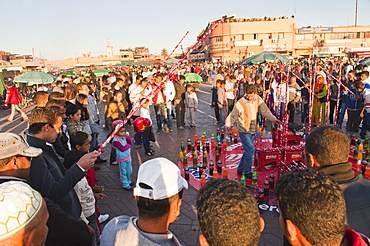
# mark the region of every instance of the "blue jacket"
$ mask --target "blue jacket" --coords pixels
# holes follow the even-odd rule
[[[359,92],[354,89],[349,89],[358,97],[362,99],[358,100],[351,92],[348,93],[347,100],[347,109],[357,111],[357,110],[361,110],[363,108],[362,95],[363,92]]]

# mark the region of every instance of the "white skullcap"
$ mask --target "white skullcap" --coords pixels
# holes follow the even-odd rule
[[[8,237],[12,235],[26,226],[37,214],[40,210],[42,205],[42,197],[40,193],[33,189],[27,184],[23,182],[17,181],[11,181],[0,184],[0,240]]]

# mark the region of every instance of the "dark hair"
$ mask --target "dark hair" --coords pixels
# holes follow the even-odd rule
[[[369,71],[363,71],[362,74],[367,75],[365,76],[369,77]]]
[[[86,154],[84,151],[80,150],[73,150],[69,152],[68,153],[64,159],[64,163],[63,163],[65,168],[68,169],[75,163],[79,161],[80,158]]]
[[[79,109],[80,111],[81,109],[81,107],[77,105],[73,104],[71,104],[67,107],[66,112],[66,116],[75,115]]]
[[[183,191],[182,189],[181,191],[173,196],[170,197],[165,199],[160,200],[156,200],[145,198],[140,196],[136,198],[137,202],[137,206],[139,211],[139,217],[145,220],[157,220],[161,218],[167,214],[169,213],[171,203],[176,199],[182,199],[182,195]],[[139,187],[146,189],[151,189],[153,188],[149,186],[144,183],[139,183]]]
[[[48,99],[50,100],[46,103],[45,107],[50,107],[54,106],[60,108],[65,108],[66,106],[64,102],[60,100],[54,99]]]
[[[50,108],[35,108],[31,113],[29,117],[29,126],[28,130],[30,134],[36,134],[40,132],[41,132],[42,127],[47,124],[52,125],[56,123],[58,117],[60,117],[60,114],[58,110],[48,107]]]
[[[284,220],[289,220],[296,225],[309,243],[313,245],[339,245],[343,237],[345,230],[346,208],[345,201],[338,184],[334,181],[325,173],[309,169],[302,170],[298,169],[285,174],[277,180],[276,193],[279,204],[279,210]]]
[[[184,75],[180,75],[179,78],[179,80],[183,79],[184,81],[186,79]]]
[[[362,81],[358,80],[356,80],[355,82],[354,80],[354,85],[353,86],[357,89],[364,89],[365,87],[364,83]]]
[[[247,85],[246,89],[245,94],[250,94],[257,93],[258,89],[257,90],[257,85],[253,84],[248,84],[250,85]]]
[[[77,145],[82,146],[85,142],[88,138],[89,140],[89,134],[88,134],[85,132],[79,131],[75,131],[77,132],[73,132],[70,136],[70,143],[72,148],[75,149]]]
[[[54,99],[61,100],[59,99],[64,97],[63,93],[57,92],[53,92],[49,95],[48,99],[50,100]]]
[[[208,182],[199,192],[196,204],[197,204],[198,218],[201,230],[209,245],[257,245],[260,237],[261,226],[260,225],[260,218],[256,200],[249,190],[237,182],[224,178],[222,179],[214,179]]]
[[[344,132],[340,129],[332,126],[321,126],[310,133],[306,140],[305,149],[306,154],[311,154],[316,157],[317,162],[322,166],[337,164],[347,162],[350,150],[350,142],[348,138]]]
[[[89,120],[89,116],[90,118],[88,111],[86,107],[83,107],[83,104],[82,104],[84,100],[88,98],[86,95],[82,94],[78,94],[76,97],[76,105],[79,106],[80,106],[81,112],[81,121],[85,120]]]

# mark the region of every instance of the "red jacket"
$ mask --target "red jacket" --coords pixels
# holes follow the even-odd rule
[[[346,228],[345,231],[346,229],[345,237],[348,241],[351,246],[369,246],[370,244],[369,239],[366,237],[358,233],[353,230],[349,229]]]
[[[155,93],[152,99],[153,103],[156,104],[157,104],[158,94],[161,93],[162,93],[162,96],[165,103],[166,101],[166,97],[163,91],[163,89],[162,89],[157,93]],[[155,84],[151,84],[153,90],[158,86]]]
[[[17,89],[18,88],[13,87],[9,87],[6,92],[6,97],[5,104],[20,104],[18,103],[22,102],[22,98]]]

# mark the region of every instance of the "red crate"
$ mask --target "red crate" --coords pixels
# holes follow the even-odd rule
[[[278,152],[265,152],[256,151],[255,154],[255,167],[256,165],[258,171],[269,171],[278,170],[278,168],[277,166],[280,161],[282,161],[283,156],[282,153]]]
[[[293,151],[288,151],[284,154],[286,154],[285,164],[289,165],[290,164],[294,161],[297,162],[304,162],[303,150],[295,150]]]
[[[287,146],[298,145],[300,144],[301,135],[295,135],[293,131],[289,129],[288,128],[286,135],[287,133]],[[274,127],[272,132],[273,138],[273,146],[274,146],[278,147],[283,146],[283,133],[275,128]]]
[[[273,142],[272,138],[255,138],[254,142],[255,144],[254,143],[255,148],[268,148],[272,147]]]

